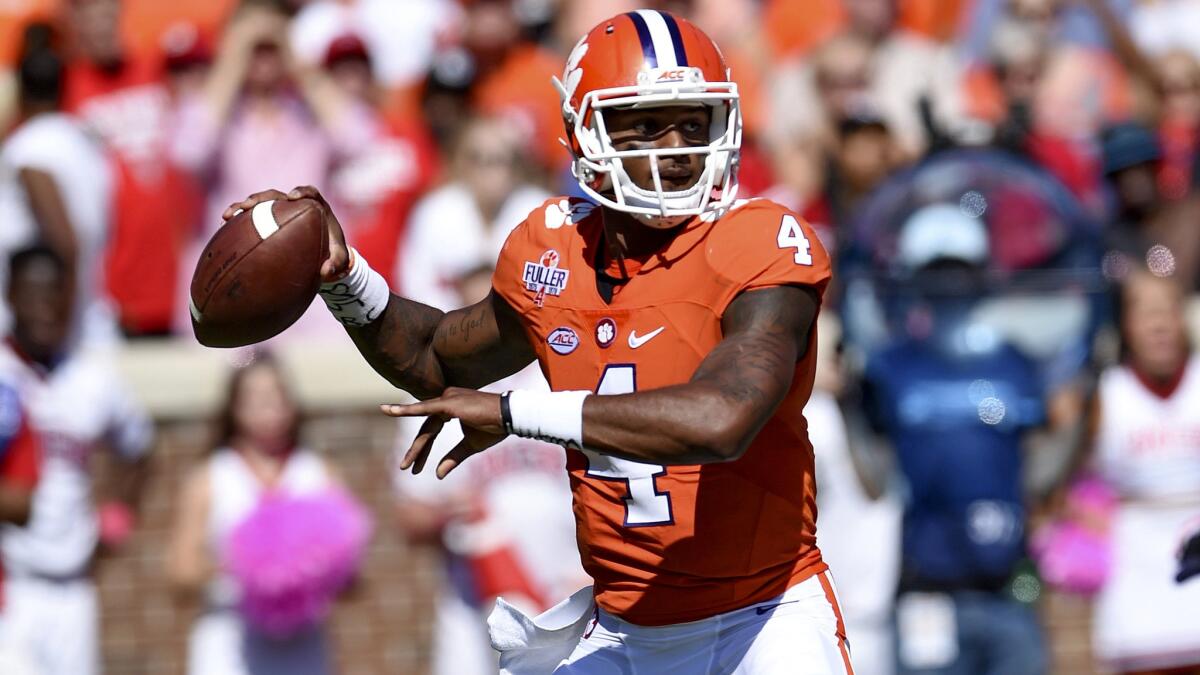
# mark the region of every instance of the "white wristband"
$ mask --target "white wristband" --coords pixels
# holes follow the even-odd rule
[[[368,263],[355,249],[350,249],[352,264],[349,273],[340,280],[322,284],[319,292],[326,305],[337,320],[347,326],[364,326],[378,318],[386,308],[390,295],[387,283],[380,274],[371,269]]]
[[[515,390],[508,393],[508,405],[511,415],[511,433],[523,437],[554,443],[576,449],[582,449],[583,403],[592,392],[582,391],[543,392],[537,391]]]

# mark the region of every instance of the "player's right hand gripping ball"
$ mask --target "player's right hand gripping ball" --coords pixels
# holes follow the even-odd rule
[[[310,199],[264,201],[230,219],[212,238],[202,253],[192,278],[189,297],[193,329],[199,342],[209,347],[236,347],[260,342],[276,335],[295,322],[309,307],[320,287],[320,266],[328,255],[328,241],[319,204]]]

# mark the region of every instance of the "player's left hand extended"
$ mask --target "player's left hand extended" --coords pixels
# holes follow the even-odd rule
[[[405,454],[400,464],[402,471],[412,467],[414,475],[423,469],[436,438],[446,422],[452,419],[460,420],[464,437],[437,465],[437,477],[441,479],[468,458],[494,445],[506,437],[500,407],[500,395],[475,390],[451,387],[446,389],[440,397],[410,404],[383,404],[380,409],[387,415],[394,417],[416,417],[427,416],[410,448]]]

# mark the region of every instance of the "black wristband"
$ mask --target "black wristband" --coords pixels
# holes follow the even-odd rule
[[[500,407],[503,426],[506,434],[511,435],[514,433],[512,416],[509,397],[512,391],[508,391],[501,394],[500,399]]]

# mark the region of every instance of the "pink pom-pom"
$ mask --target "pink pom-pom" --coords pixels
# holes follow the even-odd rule
[[[1074,483],[1068,491],[1065,506],[1065,516],[1047,525],[1035,534],[1032,541],[1032,550],[1037,560],[1042,578],[1053,587],[1069,592],[1085,595],[1092,595],[1099,591],[1107,581],[1112,565],[1112,554],[1108,537],[1108,529],[1117,501],[1116,495],[1108,484],[1094,476],[1085,476]]]
[[[372,527],[370,517],[359,503],[340,490],[307,496],[288,496],[270,495],[263,498],[255,510],[231,532],[226,551],[226,567],[238,582],[242,592],[241,609],[246,619],[261,632],[281,638],[325,619],[336,596],[351,580],[360,567]]]

